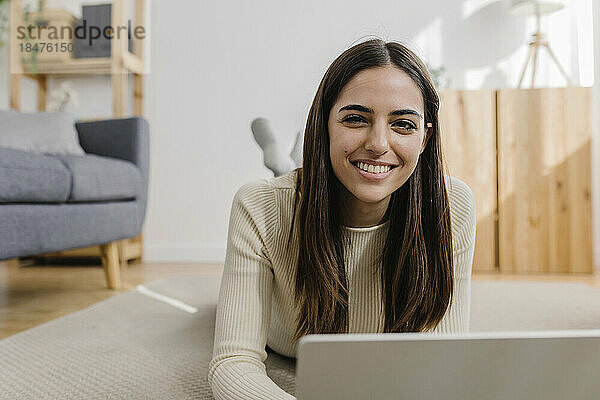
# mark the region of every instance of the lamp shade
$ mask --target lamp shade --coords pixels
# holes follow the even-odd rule
[[[552,13],[561,9],[565,7],[564,1],[556,0],[512,0],[510,9],[512,14],[520,16],[526,16],[535,15],[538,13],[541,15],[548,14]]]

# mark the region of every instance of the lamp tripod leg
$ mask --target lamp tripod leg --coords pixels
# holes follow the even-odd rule
[[[572,82],[562,67],[559,61],[552,50],[549,45],[545,43],[544,45],[553,60],[561,73],[566,80],[569,86],[572,86]]]
[[[522,83],[524,79],[527,68],[532,56],[533,52],[533,46],[531,45],[530,44],[527,58],[523,66],[518,85],[518,88],[521,88]]]
[[[532,88],[534,87],[536,72],[537,61],[538,47],[537,42],[533,47],[533,62],[532,60],[533,65],[532,72],[531,83],[530,87]]]

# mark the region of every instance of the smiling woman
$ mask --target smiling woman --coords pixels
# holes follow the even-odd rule
[[[328,126],[330,145],[330,157],[333,170],[337,178],[342,184],[342,202],[346,205],[343,220],[346,225],[359,227],[375,225],[380,222],[388,208],[391,194],[405,183],[413,172],[426,144],[426,135],[431,129],[425,130],[423,97],[419,88],[407,74],[397,67],[388,65],[364,70],[358,73],[343,88],[329,115]]]
[[[475,239],[475,206],[472,191],[462,181],[444,175],[438,117],[439,100],[426,67],[414,53],[399,43],[371,40],[353,46],[338,57],[328,69],[320,84],[311,107],[305,129],[302,167],[280,177],[260,180],[243,185],[234,196],[230,220],[227,251],[216,318],[214,347],[208,378],[216,399],[294,399],[265,374],[266,347],[288,357],[295,357],[298,338],[311,333],[467,332],[469,323],[470,279]]]

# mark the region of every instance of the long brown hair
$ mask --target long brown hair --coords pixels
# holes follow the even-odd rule
[[[454,283],[450,213],[444,177],[438,116],[439,98],[426,67],[416,55],[402,44],[374,39],[357,44],[342,53],[330,66],[319,85],[307,119],[303,149],[303,164],[298,174],[294,199],[294,210],[288,245],[297,218],[299,224],[297,231],[299,246],[295,293],[295,301],[299,309],[294,342],[307,333],[347,333],[349,329],[348,314],[348,286],[344,260],[344,244],[349,239],[342,226],[339,192],[341,184],[333,172],[329,155],[328,119],[330,111],[343,87],[359,72],[369,68],[393,65],[408,74],[421,90],[425,109],[425,123],[432,123],[426,147],[420,157],[414,172],[404,185],[393,193],[387,210],[390,224],[385,246],[380,258],[382,293],[382,308],[385,315],[384,332],[419,332],[433,330],[440,322],[451,303]],[[296,217],[298,201],[300,206]]]

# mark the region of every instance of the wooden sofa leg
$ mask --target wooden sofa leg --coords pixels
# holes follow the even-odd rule
[[[6,260],[3,262],[7,265],[6,266],[13,268],[19,268],[20,266],[20,262],[19,258],[16,258],[12,259]]]
[[[126,258],[125,245],[125,240],[120,240],[118,243],[118,253],[120,266],[123,268],[127,266],[128,262]]]
[[[106,277],[108,288],[113,289],[119,289],[121,286],[120,265],[119,258],[118,246],[117,242],[111,242],[113,243],[105,244],[100,246],[102,258],[102,262]]]

